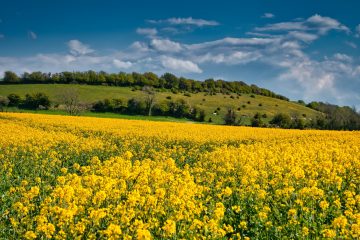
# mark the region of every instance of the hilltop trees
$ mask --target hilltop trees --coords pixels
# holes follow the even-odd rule
[[[17,74],[11,71],[7,71],[4,73],[4,77],[3,80],[5,83],[9,83],[13,84],[16,83],[20,83],[22,79],[19,78]]]
[[[145,86],[160,89],[168,89],[176,93],[180,91],[195,92],[207,92],[211,94],[220,93],[238,93],[257,94],[289,101],[286,97],[274,93],[269,90],[253,85],[248,85],[241,81],[234,81],[230,82],[222,80],[207,79],[204,81],[200,81],[176,76],[170,73],[166,73],[161,76],[157,76],[156,74],[151,72],[139,73],[136,72],[128,73],[121,72],[117,73],[107,73],[103,71],[97,72],[90,70],[91,71],[77,72],[70,72],[66,71],[58,73],[45,73],[38,71],[30,73],[26,72],[19,77],[16,73],[9,71],[5,72],[4,78],[2,82],[4,84],[12,84],[16,83],[31,84],[51,84],[55,83],[68,84],[108,85],[113,86],[130,86],[139,89]]]

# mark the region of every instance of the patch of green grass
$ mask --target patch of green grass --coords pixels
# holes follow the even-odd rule
[[[234,109],[239,117],[242,116],[246,124],[250,124],[250,119],[258,111],[261,115],[266,114],[268,117],[263,121],[268,122],[276,113],[285,113],[294,116],[301,117],[304,113],[309,118],[314,118],[322,114],[321,113],[297,103],[282,100],[258,95],[253,95],[256,97],[251,97],[251,94],[242,94],[240,97],[235,94],[228,95],[220,94],[210,96],[203,93],[191,93],[189,98],[182,93],[175,94],[169,91],[164,92],[157,92],[156,101],[164,101],[169,96],[174,100],[182,98],[192,106],[196,106],[204,110],[206,114],[206,122],[210,117],[215,124],[222,124],[224,116],[229,108]],[[133,91],[128,87],[104,86],[79,85],[75,84],[23,84],[21,85],[0,85],[0,96],[6,96],[11,93],[15,93],[23,97],[28,93],[42,92],[50,96],[51,100],[56,103],[60,101],[59,95],[67,89],[76,89],[79,93],[81,102],[92,103],[99,100],[117,98],[123,99],[126,101],[131,98],[143,98],[144,94],[140,91]],[[99,114],[100,117],[112,117],[112,113],[93,113],[89,112],[84,114]],[[217,115],[213,114],[218,107],[221,109]],[[151,117],[163,119],[165,117]],[[120,114],[113,114],[117,117]],[[166,117],[166,122],[170,119]]]

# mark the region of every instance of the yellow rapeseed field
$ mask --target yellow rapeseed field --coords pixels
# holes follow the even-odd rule
[[[0,239],[230,239],[360,239],[360,132],[268,129],[143,121],[12,113],[0,113]]]

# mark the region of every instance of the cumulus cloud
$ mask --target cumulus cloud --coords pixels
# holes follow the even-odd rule
[[[33,40],[36,40],[37,38],[37,34],[36,33],[32,31],[28,31],[28,37]]]
[[[164,68],[167,69],[182,73],[202,73],[202,71],[197,64],[193,63],[192,61],[179,59],[173,58],[174,57],[163,56],[161,59],[161,63]]]
[[[78,40],[74,39],[76,40],[70,40],[67,44],[70,50],[70,53],[74,55],[83,55],[87,54],[92,53],[95,51],[89,47],[90,46],[83,43]]]
[[[137,28],[136,31],[138,34],[143,35],[153,36],[157,34],[158,32],[156,28]]]
[[[220,24],[218,22],[213,20],[197,19],[191,17],[185,18],[177,18],[173,17],[175,18],[170,18],[162,20],[148,20],[149,23],[157,24],[161,23],[165,23],[173,25],[193,25],[198,27],[209,26],[216,26]]]
[[[182,50],[182,47],[180,43],[172,41],[168,39],[152,39],[150,45],[150,46],[156,50],[164,52],[178,52]]]
[[[114,59],[113,62],[114,66],[117,68],[123,69],[127,69],[131,67],[132,67],[133,64],[129,61],[123,61],[118,59]]]
[[[264,13],[262,16],[262,18],[267,18],[268,19],[273,18],[276,16],[272,13]]]

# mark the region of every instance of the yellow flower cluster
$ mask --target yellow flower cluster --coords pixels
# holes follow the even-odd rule
[[[12,113],[0,113],[0,239],[13,239],[324,239],[360,239],[360,132],[268,129],[143,121]]]

